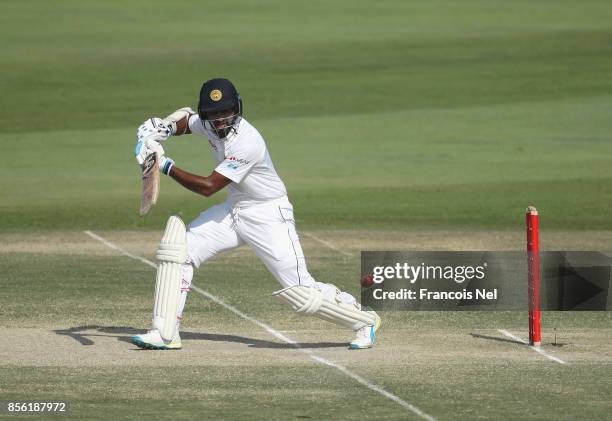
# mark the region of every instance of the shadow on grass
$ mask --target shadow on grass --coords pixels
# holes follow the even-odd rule
[[[525,343],[510,338],[506,338],[493,336],[484,335],[475,333],[470,333],[471,336],[475,338],[490,340],[494,341],[510,343],[522,345],[525,345]]]
[[[516,344],[523,345],[527,346],[528,344],[520,341],[514,340],[510,338],[504,338],[500,337],[490,336],[474,333],[470,333],[471,336],[475,338],[490,340],[501,342],[504,342]],[[542,345],[549,345],[555,347],[562,347],[569,344],[567,343],[563,343],[557,342],[555,337],[555,342],[546,343],[542,343]]]
[[[235,335],[215,334],[192,332],[185,331],[180,334],[182,340],[200,340],[241,343],[256,348],[283,349],[292,349],[301,348],[305,349],[314,348],[334,348],[339,347],[346,348],[349,342],[324,342],[291,344],[258,339]],[[131,327],[119,326],[110,326],[86,325],[64,329],[52,330],[58,335],[62,335],[70,337],[84,346],[91,346],[96,344],[92,338],[99,337],[115,337],[121,342],[131,343],[131,336],[147,332],[145,331]]]

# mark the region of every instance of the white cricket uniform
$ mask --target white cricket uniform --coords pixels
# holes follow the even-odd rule
[[[206,136],[217,164],[215,171],[232,180],[228,188],[227,200],[204,211],[187,226],[187,247],[190,260],[193,266],[198,267],[212,257],[224,251],[232,249],[246,243],[250,246],[267,268],[284,287],[302,285],[318,288],[329,299],[336,297],[349,305],[357,302],[350,294],[338,291],[334,285],[316,282],[308,272],[304,256],[296,230],[292,204],[288,200],[286,188],[275,169],[262,136],[252,125],[242,118],[236,130],[224,140],[219,139],[211,130],[203,125],[199,116],[194,115],[188,120],[191,133]],[[184,273],[183,288],[185,295],[191,283],[193,269],[189,266]],[[182,297],[179,314],[180,319],[186,298]]]

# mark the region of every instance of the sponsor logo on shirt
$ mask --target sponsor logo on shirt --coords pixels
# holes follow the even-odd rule
[[[231,156],[226,158],[227,162],[228,161],[227,167],[232,169],[236,169],[240,166],[249,164],[249,161],[248,161],[244,159],[240,159],[233,156]]]

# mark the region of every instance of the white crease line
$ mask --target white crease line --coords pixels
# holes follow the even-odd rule
[[[354,255],[345,251],[342,250],[330,243],[310,233],[303,231],[300,233],[314,240],[339,253],[349,257],[354,257]]]
[[[549,359],[560,364],[568,364],[564,361],[547,353],[539,347],[529,345],[529,342],[521,338],[514,335],[506,330],[502,329],[497,329],[497,331],[508,337],[529,346],[533,350],[539,353]]]
[[[195,291],[244,319],[260,327],[276,338],[293,346],[298,350],[308,355],[314,361],[335,368],[368,388],[397,403],[406,409],[426,420],[431,421],[435,421],[435,419],[417,407],[405,401],[397,396],[370,382],[366,379],[342,366],[331,361],[316,355],[309,350],[301,348],[297,342],[281,333],[270,326],[244,313],[233,306],[224,302],[219,298],[208,292],[192,284],[191,288]],[[123,255],[142,262],[156,269],[155,263],[142,257],[134,255],[124,250],[118,246],[91,231],[84,231],[85,234],[111,248]]]
[[[123,255],[142,262],[156,269],[156,265],[152,262],[146,259],[139,256],[134,255],[122,249],[114,244],[92,232],[93,231],[86,230],[84,233],[94,239],[102,243],[108,247],[117,251]]]

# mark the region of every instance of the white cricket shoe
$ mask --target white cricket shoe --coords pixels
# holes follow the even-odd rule
[[[176,350],[181,349],[182,345],[180,336],[178,330],[175,335],[171,342],[166,342],[162,339],[158,329],[148,331],[146,334],[136,335],[131,337],[131,342],[137,346],[144,349],[159,350]]]
[[[376,312],[372,311],[367,311],[375,316],[376,320],[375,324],[373,325],[366,326],[356,331],[356,337],[349,345],[349,349],[362,349],[371,348],[375,342],[375,338],[376,332],[379,328],[381,323],[381,319]]]

